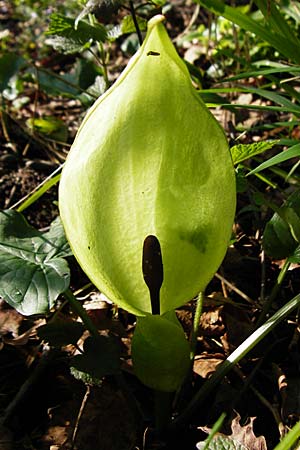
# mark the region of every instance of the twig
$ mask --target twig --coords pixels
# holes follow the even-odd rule
[[[257,306],[255,301],[252,299],[246,294],[239,289],[227,280],[222,276],[220,274],[216,273],[215,276],[217,278],[222,282],[228,286],[229,288],[235,292],[241,297],[249,303],[254,306]]]
[[[88,384],[86,387],[86,391],[81,404],[78,415],[76,421],[72,437],[71,446],[71,450],[73,450],[74,447],[80,421],[84,410],[86,406],[88,399],[90,395],[90,387]]]

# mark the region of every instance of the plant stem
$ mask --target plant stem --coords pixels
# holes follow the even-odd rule
[[[129,2],[130,10],[132,18],[133,21],[135,26],[138,38],[140,45],[142,45],[143,41],[142,35],[139,27],[135,11],[134,5],[132,0],[130,1]]]
[[[171,419],[172,407],[172,403],[174,396],[174,392],[165,392],[156,390],[154,391],[155,411],[155,430],[159,436],[164,433],[168,427]]]
[[[216,433],[218,432],[222,425],[226,417],[226,413],[224,412],[223,412],[213,426],[208,437],[205,441],[205,445],[203,449],[203,450],[207,450],[209,449],[209,445]]]
[[[73,311],[77,313],[79,315],[88,331],[94,336],[98,336],[99,335],[97,327],[94,324],[90,318],[80,302],[79,302],[70,289],[67,289],[63,294],[65,297],[69,302]]]
[[[197,299],[196,303],[196,307],[193,322],[193,326],[190,339],[191,343],[191,361],[193,361],[195,356],[196,350],[198,333],[199,329],[199,323],[202,312],[204,297],[204,292],[200,292]]]
[[[267,301],[264,303],[263,308],[257,322],[257,327],[261,326],[270,310],[271,307],[273,302],[277,296],[280,288],[290,265],[290,263],[288,259],[286,259],[286,260],[280,271],[275,284]]]
[[[248,353],[276,326],[283,320],[296,308],[300,306],[300,294],[298,294],[278,311],[269,319],[248,337],[218,368],[197,393],[183,412],[175,419],[171,425],[172,430],[185,423],[191,416],[194,412],[208,396],[212,390],[243,357]]]

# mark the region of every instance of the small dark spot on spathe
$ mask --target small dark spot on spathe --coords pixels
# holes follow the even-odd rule
[[[153,51],[149,51],[147,54],[147,56],[160,56],[160,53],[158,52]]]
[[[92,247],[88,246],[88,250],[90,250],[90,248]]]

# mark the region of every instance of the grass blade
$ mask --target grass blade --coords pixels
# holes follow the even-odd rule
[[[264,162],[254,169],[247,174],[247,176],[255,174],[265,169],[281,163],[285,161],[294,157],[300,157],[300,144],[297,144],[275,156]]]
[[[300,47],[296,46],[294,41],[290,41],[287,37],[282,34],[274,33],[248,16],[242,13],[236,8],[226,5],[220,0],[195,0],[199,3],[217,15],[221,16],[234,23],[246,30],[253,33],[260,38],[268,43],[279,51],[283,55],[299,64],[300,62]]]

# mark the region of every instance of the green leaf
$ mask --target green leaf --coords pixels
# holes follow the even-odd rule
[[[179,388],[187,374],[190,364],[190,346],[180,325],[173,310],[164,315],[148,315],[145,317],[138,317],[136,326],[132,342],[132,356],[134,371],[136,375],[142,383],[151,388],[159,391],[170,392],[175,391]]]
[[[53,47],[56,50],[66,54],[79,52],[90,46],[93,41],[104,42],[107,37],[106,29],[101,25],[93,26],[80,20],[75,30],[75,20],[60,14],[51,14],[51,21],[46,35],[51,36],[48,41]]]
[[[230,149],[233,161],[234,164],[238,164],[245,160],[262,153],[267,150],[270,149],[280,141],[275,140],[273,141],[265,141],[257,142],[249,144],[239,144],[232,147]]]
[[[214,438],[207,447],[205,447],[208,450],[251,450],[247,447],[229,436],[222,435]],[[197,445],[197,449],[200,450],[204,449],[205,444],[205,442],[199,442]]]
[[[3,92],[9,85],[10,80],[12,79],[27,62],[21,57],[12,53],[7,53],[0,58],[0,92]]]
[[[300,244],[295,250],[288,258],[288,259],[290,263],[294,263],[296,264],[300,263]]]
[[[75,83],[69,80],[68,73],[62,76],[55,73],[49,70],[41,69],[37,69],[38,81],[40,87],[48,94],[57,95],[61,95],[69,97],[76,97],[81,92],[79,86]]]
[[[296,443],[300,436],[300,421],[298,421],[288,433],[284,436],[282,440],[274,449],[275,450],[289,450],[293,448],[297,449],[298,448],[299,450],[299,445],[295,447],[292,446]],[[299,440],[298,443],[299,444]]]
[[[300,156],[300,144],[296,144],[291,147],[287,150],[286,150],[264,162],[254,169],[247,174],[247,176],[255,174],[265,169],[281,163],[289,159]]]
[[[68,128],[61,119],[51,116],[45,117],[29,118],[26,122],[28,127],[40,133],[58,141],[63,142],[67,141],[68,133]]]
[[[1,279],[0,294],[9,304],[22,314],[26,315],[47,313],[54,304],[58,296],[68,288],[70,277],[69,269],[67,263],[63,258],[70,255],[71,251],[65,237],[62,225],[58,218],[53,222],[49,231],[44,233],[40,232],[29,225],[21,214],[12,210],[7,210],[0,213],[0,275]]]
[[[223,82],[233,81],[252,77],[257,77],[267,75],[286,73],[293,74],[298,74],[300,71],[300,67],[295,67],[288,65],[281,65],[281,67],[277,68],[270,68],[254,70],[246,72],[243,72],[239,74],[232,76],[228,78],[224,78]]]
[[[61,170],[61,165],[59,168],[54,171],[51,175],[44,180],[30,193],[23,199],[22,200],[21,205],[19,202],[18,205],[19,205],[17,209],[18,213],[23,211],[36,201],[53,186],[59,182],[61,175],[60,173],[57,174],[58,171]]]
[[[287,257],[296,258],[298,253],[296,251],[299,245],[298,238],[299,240],[300,226],[300,192],[299,190],[292,193],[282,207],[277,209],[277,210],[267,224],[263,236],[263,248],[268,255],[278,259],[286,258]]]
[[[121,26],[121,34],[135,33],[136,32],[136,28],[133,20],[131,15],[127,15],[122,19]],[[147,22],[144,18],[137,17],[137,22],[139,27],[141,31],[145,31],[147,27]]]
[[[291,42],[294,42],[294,46],[300,46],[300,42],[297,37],[293,30],[289,25],[289,24],[282,15],[274,1],[266,0],[255,0],[256,4],[263,14],[265,18],[266,24],[272,31],[284,36]]]
[[[85,340],[83,349],[85,353],[74,356],[71,363],[74,368],[89,375],[94,378],[101,378],[105,376],[115,374],[120,371],[120,354],[119,347],[115,338],[110,336],[98,335],[100,336],[93,336],[89,337]]]
[[[238,9],[227,5],[222,0],[196,0],[197,2],[204,6],[217,15],[219,15],[236,24],[242,28],[253,33],[258,37],[267,42],[276,49],[283,55],[300,64],[300,46],[295,45],[295,41],[291,40],[281,32],[281,33],[274,32],[250,17],[245,14]]]
[[[55,319],[47,324],[39,327],[37,331],[39,337],[50,344],[51,346],[58,347],[71,344],[74,345],[76,344],[84,332],[85,328],[81,323],[73,321],[68,321],[60,319]]]
[[[264,231],[263,238],[263,247],[267,255],[268,255],[276,259],[282,259],[292,255],[297,247],[297,242],[293,238],[290,231],[288,224],[275,213],[271,219],[267,224]]]

